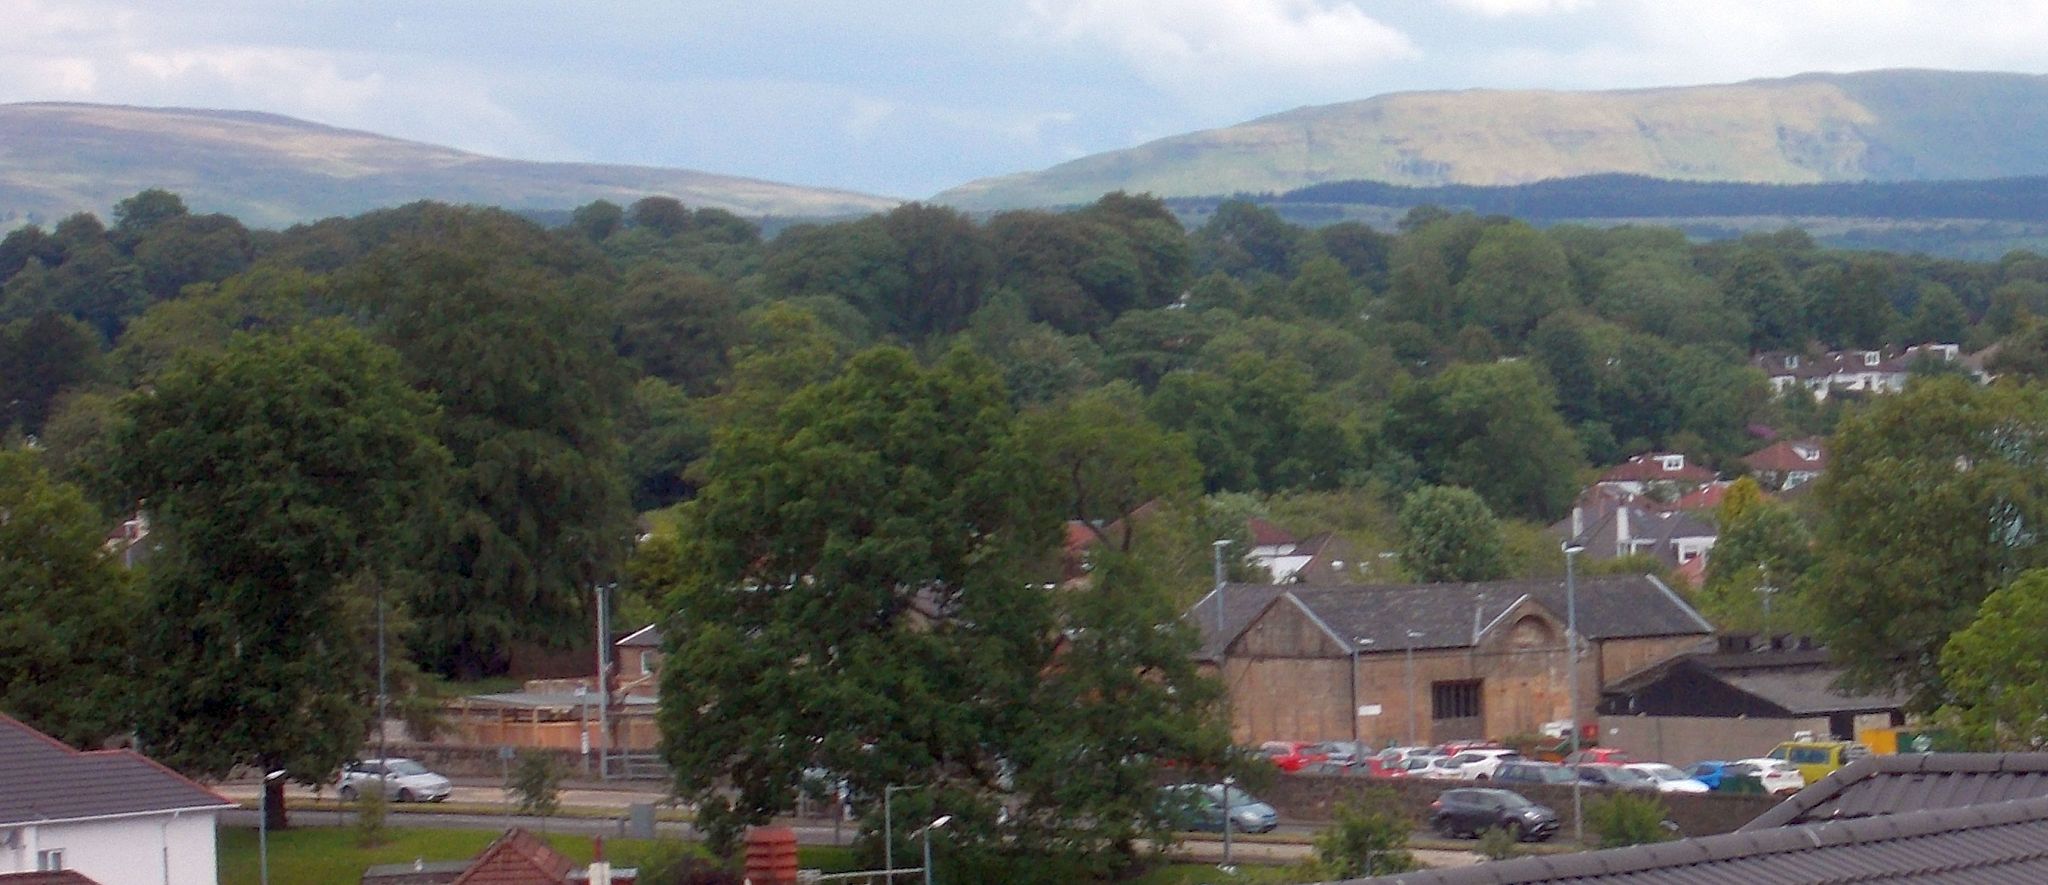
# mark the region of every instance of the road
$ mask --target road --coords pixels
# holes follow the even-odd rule
[[[625,835],[625,815],[632,804],[666,802],[666,794],[656,786],[621,783],[612,787],[582,784],[565,788],[558,794],[561,807],[580,809],[585,816],[547,818],[512,815],[505,791],[497,786],[472,782],[455,784],[448,801],[460,805],[497,805],[507,807],[507,814],[449,813],[431,804],[416,806],[393,804],[391,826],[443,829],[502,830],[515,825],[536,831],[617,837]],[[1292,863],[1312,856],[1311,839],[1320,830],[1309,825],[1289,824],[1265,837],[1232,840],[1231,861],[1242,863]],[[354,820],[350,811],[310,807],[316,798],[333,801],[332,790],[319,791],[292,784],[285,793],[294,806],[291,823],[306,826],[346,826]],[[780,820],[793,829],[802,845],[850,844],[859,829],[853,822],[835,824],[812,817]],[[1199,835],[1184,839],[1170,855],[1179,860],[1209,863],[1223,862],[1223,843],[1217,836]],[[1418,861],[1433,868],[1467,866],[1479,862],[1478,855],[1465,851],[1412,849]],[[258,784],[250,781],[215,785],[214,789],[230,799],[252,803],[259,798]],[[660,836],[694,839],[697,834],[687,822],[663,821],[655,825]],[[257,827],[257,811],[230,811],[222,819],[229,826]],[[609,817],[588,817],[591,811],[614,814]]]

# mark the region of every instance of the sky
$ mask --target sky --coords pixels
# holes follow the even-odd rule
[[[952,0],[348,0],[0,0],[0,102],[70,101],[262,111],[515,159],[666,166],[914,199],[978,178],[1039,169],[1078,157],[1302,107],[1402,91],[1483,88],[1600,89],[1719,83],[1808,72],[1908,67],[2048,73],[2048,0]]]

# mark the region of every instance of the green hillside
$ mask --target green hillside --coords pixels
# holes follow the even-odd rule
[[[0,230],[26,222],[49,222],[77,211],[107,212],[115,202],[146,188],[159,187],[180,193],[196,210],[226,212],[252,225],[274,226],[398,205],[421,199],[490,205],[518,210],[565,209],[602,198],[625,204],[649,195],[668,195],[695,207],[715,207],[750,216],[829,216],[885,210],[899,201],[870,195],[796,186],[676,169],[612,165],[521,162],[314,124],[280,116],[241,112],[38,103],[0,105]]]
[[[1321,182],[1362,179],[1404,185],[1501,185],[1615,172],[1674,180],[1791,183],[1873,180],[1976,179],[2048,174],[2048,154],[2036,148],[2048,135],[2048,77],[2012,74],[1895,70],[1848,74],[1818,74],[1724,85],[1596,92],[1474,90],[1391,94],[1349,103],[1297,109],[1226,128],[1171,137],[1129,149],[1093,155],[1040,171],[975,181],[938,195],[939,202],[976,209],[1081,203],[1113,190],[1184,196],[1287,191]]]

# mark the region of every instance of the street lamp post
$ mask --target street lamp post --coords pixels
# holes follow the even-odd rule
[[[599,739],[597,743],[600,779],[609,780],[609,753],[611,746],[609,726],[610,663],[609,656],[609,631],[607,607],[608,591],[615,585],[599,584],[595,587],[597,634],[597,671],[596,686],[599,696]]]
[[[1222,870],[1234,869],[1232,857],[1232,831],[1234,824],[1232,813],[1232,796],[1235,780],[1234,776],[1226,775],[1223,779],[1223,787],[1221,800],[1222,808],[1223,856]]]
[[[1771,619],[1771,606],[1772,598],[1780,589],[1768,583],[1766,583],[1754,589],[1762,598],[1763,647],[1763,651],[1771,650],[1774,646],[1770,623]]]
[[[1360,717],[1357,692],[1358,672],[1358,658],[1361,648],[1373,646],[1374,639],[1360,637],[1354,637],[1350,655],[1350,685],[1351,721],[1350,736],[1354,751],[1358,749],[1356,746],[1360,737],[1358,723]]]
[[[260,786],[261,792],[259,819],[259,878],[261,885],[268,885],[267,843],[269,794],[270,785],[286,775],[286,771],[280,769],[266,773]]]
[[[1408,727],[1405,746],[1414,746],[1416,741],[1416,711],[1417,701],[1413,651],[1415,640],[1424,637],[1423,632],[1410,629],[1405,631],[1406,642],[1405,651],[1406,678],[1407,684],[1407,711]]]
[[[933,878],[931,842],[931,831],[945,827],[952,819],[952,815],[941,815],[920,829],[923,839],[922,843],[923,853],[923,875],[924,885],[932,885]]]
[[[893,792],[914,789],[922,785],[893,785],[885,785],[884,796],[884,837],[886,874],[892,882],[895,868],[893,864],[893,839],[892,827],[893,823],[892,802]]]
[[[1567,637],[1569,696],[1570,709],[1569,713],[1571,760],[1574,765],[1579,764],[1582,728],[1577,718],[1580,711],[1578,661],[1578,632],[1576,622],[1575,558],[1585,547],[1569,539],[1562,546],[1567,568]],[[1575,775],[1572,782],[1574,837],[1579,844],[1584,845],[1583,828],[1582,783]]]

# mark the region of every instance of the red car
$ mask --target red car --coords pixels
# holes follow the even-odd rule
[[[1283,772],[1292,773],[1300,771],[1304,767],[1328,759],[1327,755],[1314,752],[1315,743],[1300,741],[1270,741],[1261,745],[1260,750]]]
[[[1569,765],[1590,764],[1600,764],[1621,765],[1636,761],[1621,749],[1610,747],[1587,747],[1576,753],[1567,755],[1563,763]]]

